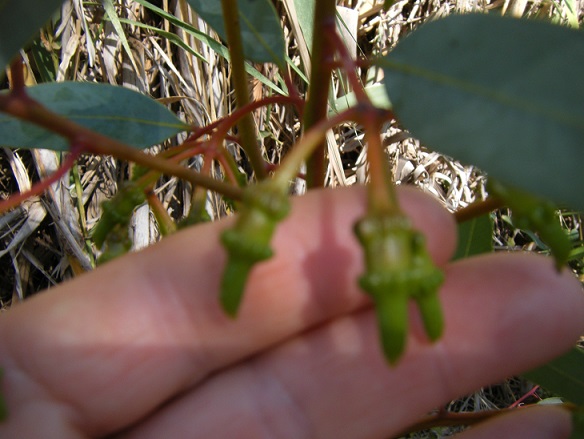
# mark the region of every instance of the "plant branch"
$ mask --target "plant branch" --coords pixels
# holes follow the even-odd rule
[[[120,159],[130,161],[165,174],[177,176],[196,185],[200,185],[234,199],[241,199],[241,189],[220,181],[200,174],[171,161],[162,159],[145,153],[121,142],[90,130],[66,118],[52,112],[40,104],[27,96],[10,95],[0,96],[0,110],[20,119],[33,123],[67,138],[72,145],[83,145],[85,151],[97,154],[114,156]]]
[[[383,114],[372,106],[364,105],[361,112],[365,135],[365,141],[367,145],[367,154],[369,170],[370,183],[368,187],[369,214],[392,215],[400,212],[393,182],[393,177],[390,171],[385,154],[382,140],[380,134],[382,125],[384,121]]]
[[[233,158],[221,144],[222,140],[230,137],[227,134],[231,127],[236,124],[238,120],[246,114],[264,106],[275,104],[292,104],[300,108],[302,107],[302,99],[284,96],[272,96],[250,103],[231,114],[208,125],[194,130],[184,143],[171,149],[161,152],[158,156],[176,163],[199,154],[204,154],[210,149],[215,151],[213,155],[223,167],[228,178],[235,186],[241,186],[236,177],[237,170],[237,166]],[[160,172],[155,170],[147,173],[140,179],[139,185],[144,187],[155,182],[159,177]],[[212,137],[205,141],[197,140],[206,135]],[[204,172],[199,174],[203,176],[209,175]]]
[[[394,436],[394,438],[401,438],[417,431],[425,430],[437,427],[468,426],[474,425],[486,421],[495,417],[507,414],[511,411],[518,410],[522,410],[521,406],[520,408],[512,408],[500,410],[488,410],[476,412],[458,413],[447,412],[446,410],[441,410],[435,414],[431,415],[419,422]],[[558,404],[557,406],[573,413],[578,407],[570,403]]]
[[[334,47],[328,43],[327,39],[319,37],[323,33],[328,34],[336,32],[336,0],[318,0],[315,4],[314,24],[312,54],[312,62],[307,103],[304,110],[303,119],[304,130],[309,130],[326,117],[328,104],[329,86],[332,73],[332,63],[334,55]],[[324,185],[325,171],[325,137],[321,141],[308,160],[307,167],[307,187],[312,188]]]
[[[250,94],[247,76],[245,72],[245,67],[244,50],[241,37],[241,29],[239,17],[239,10],[237,0],[222,0],[222,8],[228,46],[230,55],[231,71],[236,99],[236,104],[239,109],[245,106],[250,102]],[[258,144],[256,132],[252,114],[247,112],[238,124],[238,129],[242,147],[246,153],[250,161],[257,178],[261,180],[268,176],[264,160]]]
[[[336,48],[340,59],[341,64],[355,95],[357,102],[362,103],[367,103],[373,106],[370,99],[365,90],[356,72],[357,63],[351,56],[343,40],[337,32],[331,32],[326,34],[326,36],[329,40],[329,44]]]
[[[81,151],[80,149],[72,149],[71,153],[66,156],[65,160],[54,173],[33,185],[30,190],[12,195],[7,199],[0,201],[0,214],[1,214],[19,205],[26,200],[34,196],[38,196],[45,192],[52,184],[60,180],[73,166],[75,162],[80,155]]]
[[[23,60],[19,54],[12,62],[10,65],[10,84],[13,94],[20,96],[24,96],[26,93]]]
[[[301,165],[312,152],[320,146],[325,137],[328,130],[341,123],[350,120],[355,120],[358,116],[358,107],[353,107],[342,112],[329,119],[322,120],[305,133],[295,146],[285,157],[274,176],[273,179],[276,185],[280,184],[285,187],[293,179],[297,176],[297,172]]]
[[[454,215],[457,223],[461,223],[478,217],[482,215],[486,214],[494,210],[501,209],[504,205],[501,199],[497,197],[489,196],[486,200],[474,202],[466,207],[455,212]]]

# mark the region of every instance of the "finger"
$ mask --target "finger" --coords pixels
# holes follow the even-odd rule
[[[571,431],[571,417],[568,411],[560,408],[548,407],[532,407],[526,408],[518,409],[472,427],[467,431],[457,436],[456,439],[482,439],[505,438],[553,439],[568,439]]]
[[[182,232],[139,254],[114,262],[14,309],[0,321],[0,351],[4,364],[8,404],[34,399],[35,392],[62,401],[69,410],[62,411],[67,421],[92,434],[98,435],[134,422],[177,393],[201,380],[213,371],[230,365],[334,317],[362,307],[367,303],[364,295],[357,289],[355,280],[362,269],[360,251],[352,232],[352,223],[365,211],[364,190],[354,189],[316,192],[296,200],[291,215],[279,228],[274,240],[275,258],[253,271],[239,318],[233,321],[224,315],[218,304],[218,286],[225,257],[217,236],[224,223],[201,226]],[[454,226],[451,216],[434,201],[420,192],[403,188],[399,191],[403,208],[427,237],[430,252],[438,263],[444,264],[451,255],[454,244]],[[29,378],[28,395],[9,384]]]
[[[578,283],[571,274],[558,275],[551,261],[540,257],[501,254],[466,260],[449,267],[447,280],[442,292],[447,328],[443,339],[432,346],[415,335],[411,336],[406,354],[397,367],[390,369],[380,353],[374,313],[368,309],[340,318],[326,326],[320,327],[236,368],[215,375],[191,393],[178,400],[130,434],[130,438],[155,438],[166,432],[178,432],[185,437],[241,438],[276,437],[345,438],[387,438],[413,424],[427,412],[461,395],[534,367],[569,349],[584,329],[584,300]]]

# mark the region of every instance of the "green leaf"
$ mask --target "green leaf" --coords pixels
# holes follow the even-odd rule
[[[92,237],[97,247],[101,248],[108,238],[111,232],[118,226],[122,226],[121,229],[126,231],[125,235],[127,236],[127,229],[130,223],[132,215],[135,209],[146,201],[146,196],[143,189],[131,181],[126,183],[114,197],[102,203],[102,208],[103,212],[99,221],[92,232]]]
[[[364,88],[366,93],[371,100],[372,104],[378,108],[388,110],[392,108],[391,102],[389,101],[385,87],[381,84],[373,84]],[[339,113],[347,109],[354,107],[358,103],[354,92],[350,92],[350,93],[335,99],[331,106],[334,110],[330,109],[329,114]]]
[[[118,37],[126,53],[129,60],[130,60],[135,71],[139,71],[140,70],[137,66],[123,28],[121,24],[120,20],[117,14],[112,0],[102,0],[103,7],[108,18],[111,22]]]
[[[391,53],[379,61],[384,70],[389,97],[399,121],[427,146],[478,166],[502,181],[584,211],[582,160],[584,156],[584,80],[584,33],[540,21],[528,21],[481,14],[450,17],[425,24],[401,41]]]
[[[273,62],[281,66],[285,65],[286,48],[280,21],[272,2],[268,0],[238,0],[240,20],[241,18],[242,40],[246,59],[257,62]],[[187,0],[191,6],[220,36],[225,41],[226,37],[221,5],[221,1],[197,0]]]
[[[38,38],[31,44],[29,52],[30,56],[33,58],[38,74],[38,82],[54,82],[56,77],[56,73],[59,64],[56,56],[47,51]]]
[[[312,49],[313,39],[313,32],[315,8],[315,4],[316,0],[293,0],[295,7],[297,18],[299,24],[305,41],[310,51]]]
[[[316,0],[288,0],[293,2],[296,13],[296,18],[300,27],[303,37],[309,50],[312,52],[314,28],[314,21]],[[343,29],[348,27],[337,11],[337,29]]]
[[[40,28],[49,20],[63,2],[63,0],[0,0],[0,72],[4,71],[18,51],[31,41]]]
[[[564,398],[573,403],[580,405],[584,405],[584,352],[579,348],[575,347],[566,354],[553,360],[545,365],[538,368],[527,373],[523,374],[525,378],[539,384],[550,391]]]
[[[220,56],[229,60],[229,56],[228,49],[220,43],[211,37],[185,22],[170,14],[162,9],[155,6],[144,0],[133,0],[136,2],[167,20],[174,25],[180,28],[199,41],[203,42]],[[206,62],[205,58],[194,50],[190,48],[175,35],[154,27],[130,20],[120,19],[121,22],[130,24],[151,30],[170,40],[171,42],[184,49]],[[282,96],[288,94],[250,64],[246,63],[246,72],[266,86]],[[288,59],[288,65],[293,65],[292,61]]]
[[[572,415],[573,430],[569,439],[584,439],[584,407],[580,406]]]
[[[543,242],[549,249],[555,260],[558,271],[569,260],[572,244],[567,234],[558,220],[557,207],[549,201],[503,184],[495,180],[490,179],[487,184],[487,189],[491,195],[500,198],[513,212],[515,226],[528,232],[532,231],[537,233]]]
[[[167,39],[171,43],[181,48],[199,59],[204,62],[207,62],[206,58],[191,47],[182,40],[179,36],[174,33],[165,31],[154,26],[152,26],[133,20],[122,18],[118,18],[119,23],[127,24],[149,30],[156,33],[162,37]]]
[[[126,143],[137,148],[145,148],[161,142],[178,133],[189,128],[164,106],[146,96],[122,87],[103,84],[64,82],[38,85],[26,89],[29,95],[52,111],[69,119],[85,127]],[[56,134],[32,124],[21,121],[5,114],[0,114],[0,142],[1,146],[35,148],[42,148],[56,150],[69,150],[68,141]]]
[[[458,224],[458,243],[456,252],[453,260],[460,259],[484,253],[490,253],[493,249],[493,224],[490,214],[486,214]]]

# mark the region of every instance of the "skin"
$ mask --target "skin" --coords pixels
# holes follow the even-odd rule
[[[253,270],[237,320],[226,317],[218,304],[219,281],[225,257],[218,234],[230,221],[217,222],[183,231],[142,252],[127,256],[14,307],[0,317],[0,363],[5,372],[1,385],[11,414],[0,426],[0,437],[84,438],[89,437],[157,438],[164,437],[219,438],[388,438],[422,418],[429,411],[461,395],[536,366],[568,350],[584,330],[584,296],[578,283],[567,270],[559,275],[548,258],[519,254],[493,254],[448,264],[455,247],[455,221],[437,203],[418,191],[401,188],[399,194],[403,208],[426,236],[431,256],[447,273],[441,292],[446,324],[445,335],[433,345],[426,340],[414,306],[411,310],[411,330],[406,355],[391,369],[380,354],[375,318],[367,297],[358,290],[355,280],[362,270],[362,256],[351,226],[365,211],[365,194],[361,188],[314,192],[294,201],[291,215],[278,227],[274,240],[275,257]],[[567,438],[570,433],[570,415],[559,408],[520,409],[467,430],[460,438]]]

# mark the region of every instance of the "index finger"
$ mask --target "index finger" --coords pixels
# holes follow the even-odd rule
[[[218,303],[219,280],[224,262],[224,254],[219,244],[218,233],[226,224],[217,223],[194,228],[178,234],[143,252],[112,263],[14,309],[0,321],[0,353],[4,362],[8,404],[27,399],[13,381],[16,374],[31,382],[29,400],[35,392],[44,394],[47,402],[59,401],[69,408],[60,415],[90,434],[105,434],[131,424],[174,395],[204,379],[207,375],[266,349],[316,325],[364,306],[368,303],[354,282],[362,269],[360,250],[352,233],[352,224],[364,212],[365,198],[362,188],[314,192],[295,201],[291,216],[281,224],[274,239],[275,257],[252,272],[240,316],[234,321],[224,315]],[[403,207],[418,228],[427,235],[429,250],[437,264],[445,264],[454,248],[454,221],[435,201],[415,190],[403,188],[400,192]]]

